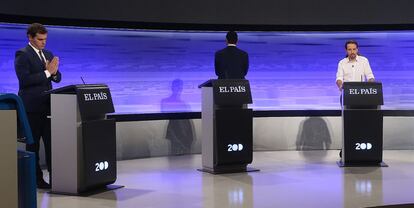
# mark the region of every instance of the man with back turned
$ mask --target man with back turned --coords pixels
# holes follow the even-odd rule
[[[219,79],[244,79],[247,74],[249,66],[248,54],[244,51],[236,47],[238,41],[238,37],[237,33],[233,31],[229,31],[226,36],[227,47],[223,49],[216,52],[215,55],[215,72]]]
[[[44,144],[47,168],[51,174],[51,125],[49,116],[50,112],[50,96],[46,96],[44,92],[52,89],[52,81],[57,83],[61,81],[61,74],[58,70],[59,63],[59,59],[53,55],[50,51],[44,49],[46,44],[48,31],[44,26],[38,23],[32,23],[27,30],[27,35],[29,42],[27,46],[17,51],[15,55],[15,69],[19,84],[19,95],[22,99],[26,109],[27,115],[32,132],[34,143],[26,146],[26,150],[36,154],[36,169],[37,187],[45,189],[50,188],[50,184],[46,183],[43,178],[43,174],[39,164],[39,155],[40,139],[42,138]]]

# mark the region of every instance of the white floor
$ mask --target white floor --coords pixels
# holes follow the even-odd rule
[[[38,207],[80,208],[111,207],[152,208],[221,207],[273,207],[362,207],[409,203],[414,203],[414,151],[401,150],[384,151],[384,161],[390,166],[385,168],[362,167],[354,168],[339,168],[335,163],[338,158],[338,151],[308,151],[304,152],[292,151],[255,152],[252,167],[261,169],[261,172],[214,175],[197,171],[201,166],[201,155],[193,155],[140,159],[118,162],[118,179],[115,184],[126,186],[124,188],[87,197],[78,197],[48,194],[42,191],[38,192]]]

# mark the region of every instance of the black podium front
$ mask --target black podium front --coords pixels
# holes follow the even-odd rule
[[[72,194],[77,195],[99,189],[115,182],[117,173],[116,158],[116,137],[115,120],[106,118],[106,114],[114,112],[114,108],[109,88],[105,85],[72,85],[50,91],[51,99],[52,161],[52,193]]]
[[[253,159],[252,122],[252,110],[247,108],[247,104],[252,103],[249,81],[245,80],[210,80],[198,86],[202,89],[202,166],[202,171],[216,174],[223,173],[229,173],[251,171],[257,171],[257,169],[247,168],[247,165],[251,163]]]
[[[343,143],[342,156],[341,160],[337,165],[342,166],[387,166],[382,162],[383,146],[383,116],[380,107],[383,103],[382,84],[375,82],[345,82],[343,86],[342,102],[343,134]]]

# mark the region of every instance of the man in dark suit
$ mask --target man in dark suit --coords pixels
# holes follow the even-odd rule
[[[215,72],[219,79],[244,79],[247,74],[249,66],[248,54],[244,51],[237,48],[236,45],[238,41],[238,37],[237,33],[233,31],[229,31],[226,36],[227,47],[223,49],[216,52],[215,55]]]
[[[37,188],[49,189],[51,184],[46,183],[43,178],[43,173],[39,164],[39,148],[40,138],[42,138],[44,144],[47,167],[50,174],[51,172],[51,125],[49,116],[50,112],[50,97],[44,94],[45,91],[52,89],[52,81],[57,83],[61,81],[61,73],[58,71],[59,61],[58,57],[54,57],[52,53],[44,49],[45,47],[48,33],[46,28],[42,25],[38,23],[32,23],[27,30],[27,36],[29,40],[29,44],[24,48],[17,51],[15,55],[15,69],[19,84],[19,95],[22,99],[26,109],[29,122],[33,134],[34,144],[26,145],[26,151],[36,152],[36,158]]]

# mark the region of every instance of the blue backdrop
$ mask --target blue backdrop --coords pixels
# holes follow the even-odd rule
[[[214,69],[214,52],[225,47],[225,32],[126,30],[64,27],[50,26],[47,47],[61,60],[60,69],[63,75],[62,83],[53,86],[58,87],[73,84],[82,84],[81,77],[88,83],[104,83],[110,86],[116,111],[120,113],[132,112],[136,113],[197,111],[201,109],[201,94],[197,86],[208,79],[215,78]],[[247,77],[250,81],[254,103],[252,107],[257,110],[301,109],[339,109],[339,92],[335,84],[335,78],[338,61],[345,56],[344,42],[349,39],[354,39],[360,42],[360,52],[369,59],[377,80],[383,82],[385,109],[414,109],[414,31],[389,31],[385,32],[239,32],[239,47],[250,54],[250,69]],[[17,49],[24,47],[28,42],[26,35],[26,25],[0,24],[0,93],[5,92],[17,93],[18,85],[14,69],[14,54]]]

